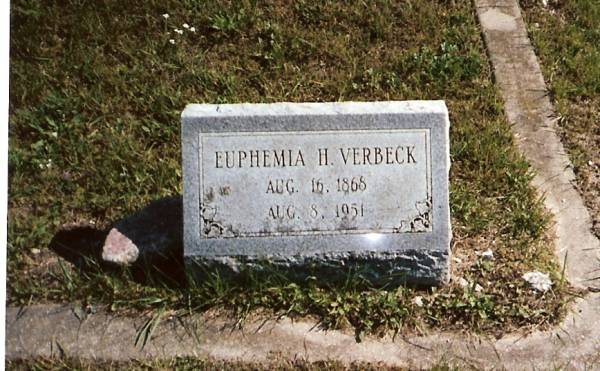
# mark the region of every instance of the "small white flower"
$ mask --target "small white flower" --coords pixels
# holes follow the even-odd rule
[[[162,14],[162,17],[166,19],[168,19],[170,17],[168,13],[164,13],[166,14]]]
[[[413,298],[412,301],[413,304],[419,307],[422,307],[423,305],[423,298],[421,296],[417,296]]]
[[[191,27],[186,23],[185,22],[182,26],[183,28],[188,29]]]
[[[183,35],[183,30],[178,29],[174,29],[174,32],[181,35],[182,33]]]
[[[34,249],[31,249],[32,254],[37,255],[41,253],[41,250],[37,248],[32,248]]]
[[[195,27],[190,27],[189,31],[193,32],[194,34],[196,31]]]
[[[533,289],[541,292],[545,292],[549,290],[552,286],[552,282],[548,274],[539,272],[538,270],[533,272],[527,272],[521,277],[526,281],[532,285]]]
[[[57,134],[58,136],[57,132],[52,132],[51,135],[55,138],[57,138]]]
[[[169,39],[169,43],[174,45],[175,44],[175,40],[173,39]]]

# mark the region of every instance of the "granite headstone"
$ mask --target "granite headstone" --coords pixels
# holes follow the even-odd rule
[[[182,115],[182,137],[184,196],[184,255],[189,269],[200,266],[236,272],[243,266],[259,267],[267,263],[295,272],[310,272],[328,280],[354,266],[374,281],[392,278],[396,281],[427,285],[443,284],[449,280],[450,245],[451,233],[448,193],[449,155],[449,119],[444,101],[239,104],[189,104]]]

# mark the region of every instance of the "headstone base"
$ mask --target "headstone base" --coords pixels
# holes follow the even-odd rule
[[[245,256],[229,256],[209,258],[200,256],[186,256],[185,264],[189,275],[199,282],[203,281],[207,275],[216,272],[222,277],[234,278],[242,272],[247,272],[252,270],[254,274],[268,274],[274,271],[284,275],[292,281],[304,281],[309,277],[313,277],[320,282],[325,282],[329,284],[344,283],[351,274],[355,274],[375,285],[388,285],[395,286],[407,284],[413,286],[439,286],[448,283],[450,278],[448,254],[437,250],[408,250],[403,252],[326,254],[311,256],[274,256],[257,258]]]

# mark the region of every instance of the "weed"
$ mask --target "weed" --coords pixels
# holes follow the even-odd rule
[[[215,15],[211,18],[211,28],[212,28],[225,34],[231,33],[236,31],[242,26],[249,21],[245,14],[244,9],[241,9],[239,12],[231,14],[224,13],[220,13]]]

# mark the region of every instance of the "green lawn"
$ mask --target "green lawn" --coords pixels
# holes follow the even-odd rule
[[[100,2],[14,0],[12,6],[10,113],[8,295],[10,304],[77,301],[85,305],[106,305],[110,310],[151,312],[148,319],[160,319],[161,314],[223,308],[241,317],[258,308],[295,316],[315,316],[326,327],[352,327],[357,333],[406,330],[419,331],[427,327],[501,333],[515,328],[552,324],[565,312],[566,293],[547,233],[548,217],[530,183],[532,176],[528,163],[517,153],[490,70],[471,1],[368,2],[340,1],[145,1],[138,4],[113,0]],[[453,229],[453,277],[467,279],[469,286],[452,285],[425,291],[403,287],[393,288],[370,287],[355,276],[345,285],[333,287],[321,282],[292,283],[278,276],[258,280],[251,274],[235,282],[216,277],[189,289],[171,289],[127,281],[127,272],[81,274],[52,257],[45,246],[64,223],[91,222],[102,228],[156,198],[181,193],[179,114],[187,103],[365,100],[445,99],[450,111],[452,168],[450,194]],[[552,273],[554,289],[544,294],[534,293],[520,277],[532,269]],[[493,261],[482,261],[476,254],[491,248],[495,256]],[[423,307],[414,303],[416,296],[422,296]]]
[[[560,134],[573,164],[577,177],[577,184],[592,215],[594,232],[600,238],[600,3],[596,0],[578,0],[576,1],[551,1],[549,7],[543,7],[530,1],[522,1],[522,5],[525,10],[529,31],[542,64],[542,69],[559,117]]]

